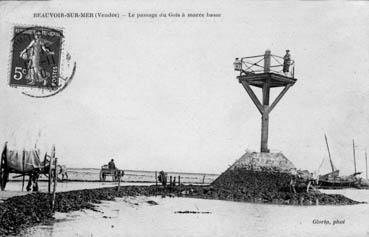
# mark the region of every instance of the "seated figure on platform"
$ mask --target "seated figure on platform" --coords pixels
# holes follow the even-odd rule
[[[112,160],[108,163],[108,168],[111,169],[117,169],[114,162],[114,159],[110,159]]]

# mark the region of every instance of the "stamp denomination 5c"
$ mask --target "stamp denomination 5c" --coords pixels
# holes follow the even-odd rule
[[[22,93],[34,97],[47,97],[55,94],[60,90],[64,89],[68,82],[73,77],[68,77],[62,76],[62,72],[61,68],[63,40],[64,36],[62,30],[46,27],[35,26],[33,27],[15,26],[13,33],[12,46],[11,63],[9,85],[12,87],[21,87],[24,89],[33,89],[32,95],[27,91]],[[71,55],[68,53],[64,60],[69,62]],[[74,64],[73,73],[74,75],[75,67],[75,62]]]

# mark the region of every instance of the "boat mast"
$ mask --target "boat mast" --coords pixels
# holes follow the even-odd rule
[[[325,135],[325,139],[326,143],[329,156],[331,166],[332,172],[336,171],[334,169],[333,162],[332,161],[330,152],[328,143],[326,133]]]
[[[366,155],[366,150],[365,152],[365,169],[366,173],[365,171],[366,176],[365,174],[367,180],[368,178],[368,157]]]
[[[356,174],[356,160],[355,153],[355,149],[354,138],[353,141],[353,151],[354,165],[354,171]]]

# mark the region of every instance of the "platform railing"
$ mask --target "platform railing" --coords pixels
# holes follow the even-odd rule
[[[245,75],[255,74],[268,72],[273,73],[279,74],[285,76],[294,78],[295,66],[295,61],[291,60],[288,72],[283,72],[284,62],[283,57],[276,55],[272,54],[266,55],[259,55],[239,58],[234,64],[235,70],[240,72],[240,76]],[[265,61],[268,60],[268,62]],[[267,69],[266,67],[267,64]]]

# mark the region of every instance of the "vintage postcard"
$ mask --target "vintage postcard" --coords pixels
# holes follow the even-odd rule
[[[77,1],[0,1],[0,107],[2,112],[0,119],[0,236],[266,236],[369,236],[369,186],[367,156],[369,145],[369,31],[369,1],[244,1],[238,0],[164,1]]]

